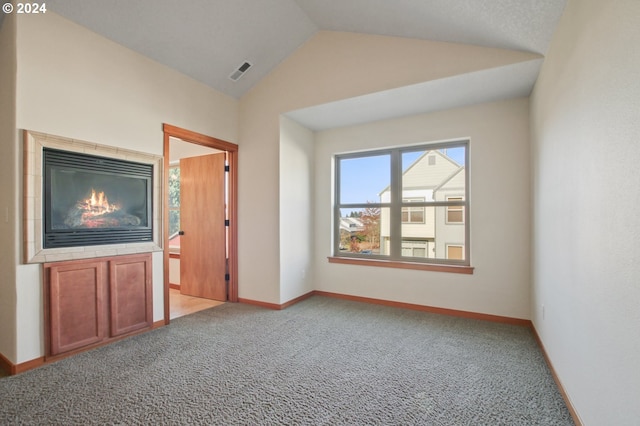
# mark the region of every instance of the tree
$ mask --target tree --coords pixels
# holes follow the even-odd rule
[[[168,185],[169,203],[169,236],[176,234],[180,229],[180,167],[169,167],[169,181]]]
[[[169,207],[180,207],[180,167],[171,167],[169,170],[169,182],[168,186],[169,198]]]
[[[363,225],[363,229],[361,233],[364,238],[369,244],[371,249],[376,249],[380,247],[380,217],[381,211],[380,207],[375,207],[371,206],[363,209],[361,213],[360,219]]]
[[[349,252],[358,253],[361,251],[359,241],[357,236],[353,234],[350,238]]]

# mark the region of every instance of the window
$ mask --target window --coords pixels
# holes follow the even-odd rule
[[[463,255],[463,247],[458,245],[447,245],[447,259],[453,259],[460,260],[464,258]]]
[[[463,205],[447,206],[447,223],[464,223],[464,209]],[[462,201],[464,197],[447,197],[447,201]]]
[[[179,251],[180,245],[180,240],[178,232],[180,231],[180,166],[170,166],[169,171],[169,182],[168,186],[169,198],[169,243],[171,251]]]
[[[469,266],[468,175],[468,141],[395,148],[384,150],[335,155],[334,256],[364,259],[387,260],[395,262],[428,263]]]
[[[404,239],[402,242],[402,256],[407,257],[418,257],[423,258],[430,257],[427,251],[429,249],[433,250],[433,245],[427,240],[408,240]]]
[[[402,208],[402,223],[424,223],[424,207],[416,207],[406,206]],[[406,203],[416,202],[420,202],[424,201],[424,198],[411,198],[402,200]]]

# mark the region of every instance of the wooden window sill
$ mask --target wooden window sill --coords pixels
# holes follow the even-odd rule
[[[474,267],[468,266],[433,264],[410,262],[392,261],[376,259],[366,259],[330,256],[328,259],[329,263],[382,267],[404,269],[408,269],[429,271],[455,273],[464,274],[473,274]]]

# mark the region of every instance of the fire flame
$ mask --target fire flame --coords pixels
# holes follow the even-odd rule
[[[92,188],[90,197],[86,199],[81,202],[83,210],[85,210],[85,214],[88,216],[97,216],[112,212],[119,210],[119,206],[115,204],[110,204],[107,197],[103,191],[97,192]]]

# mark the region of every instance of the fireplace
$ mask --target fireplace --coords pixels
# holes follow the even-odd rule
[[[153,177],[153,165],[50,148],[43,148],[43,220],[43,248],[56,248],[141,242],[149,242],[153,240],[152,199]]]

